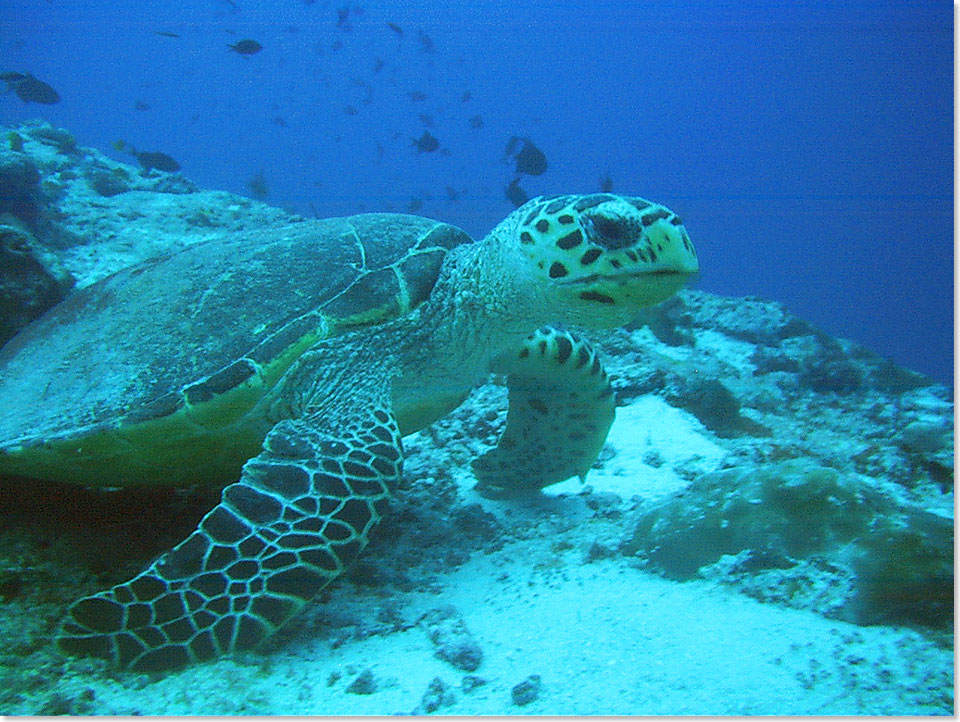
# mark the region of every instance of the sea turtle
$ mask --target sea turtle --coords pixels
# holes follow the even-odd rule
[[[189,536],[130,581],[73,603],[57,637],[62,652],[100,656],[121,667],[145,670],[169,669],[258,646],[305,605],[361,551],[402,471],[402,438],[454,409],[490,371],[508,375],[508,422],[497,447],[473,462],[480,484],[492,491],[534,490],[586,472],[601,448],[613,418],[613,391],[596,354],[584,340],[554,322],[609,329],[629,321],[639,308],[667,299],[699,266],[681,219],[661,205],[637,198],[596,194],[535,198],[512,213],[478,243],[454,226],[406,214],[370,214],[295,223],[287,227],[226,236],[135,266],[76,292],[9,342],[0,354],[0,473],[102,486],[217,484],[223,487],[221,499]]]

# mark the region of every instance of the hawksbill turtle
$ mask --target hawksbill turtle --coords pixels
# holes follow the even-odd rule
[[[613,329],[676,292],[698,268],[697,256],[680,218],[665,207],[639,198],[594,194],[535,198],[512,213],[478,243],[452,225],[414,216],[387,213],[314,220],[215,239],[127,269],[74,293],[10,341],[0,352],[0,473],[102,486],[217,484],[222,498],[190,535],[131,580],[73,603],[56,636],[61,652],[103,657],[117,666],[141,671],[170,669],[258,646],[309,602],[361,552],[402,472],[402,438],[451,411],[491,372],[506,374],[509,404],[506,427],[497,447],[473,462],[480,485],[494,492],[531,491],[586,472],[603,444],[614,414],[613,390],[594,350],[564,325]]]

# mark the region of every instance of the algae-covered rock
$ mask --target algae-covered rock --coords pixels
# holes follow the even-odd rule
[[[31,233],[12,217],[0,215],[0,346],[35,318],[60,301],[72,283],[72,279],[58,268],[56,263],[42,254]]]
[[[836,569],[837,589],[847,589],[840,603],[829,605],[833,615],[859,623],[915,623],[938,627],[949,625],[952,617],[952,521],[890,499],[857,475],[849,475],[803,460],[791,460],[747,469],[728,469],[703,475],[680,494],[640,515],[631,537],[620,550],[640,557],[650,566],[675,580],[717,575],[717,570],[703,571],[729,554],[740,558],[725,577],[728,582],[745,587],[758,572],[779,569],[784,577],[791,575],[796,592],[808,593],[814,581],[804,584],[796,581],[804,563],[816,559],[816,585],[822,585],[825,571]]]

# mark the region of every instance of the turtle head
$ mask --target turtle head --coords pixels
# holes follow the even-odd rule
[[[663,206],[642,199],[608,194],[592,194],[533,199],[515,212],[516,223],[512,231],[527,273],[537,288],[536,296],[558,310],[560,319],[598,328],[620,326],[635,317],[637,310],[663,301],[680,289],[699,268],[696,252],[679,217]]]

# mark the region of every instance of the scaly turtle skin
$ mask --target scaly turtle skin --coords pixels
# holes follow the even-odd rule
[[[614,415],[613,391],[595,353],[585,342],[553,322],[608,329],[629,321],[638,309],[669,298],[699,266],[680,218],[661,206],[639,199],[604,194],[534,199],[510,215],[478,244],[453,226],[411,216],[378,214],[305,222],[282,229],[210,241],[121,272],[76,293],[0,350],[0,472],[104,486],[148,484],[225,484],[221,499],[192,534],[133,579],[73,604],[57,638],[63,652],[104,657],[119,666],[142,670],[168,669],[259,646],[360,553],[402,471],[402,438],[449,412],[490,372],[506,373],[510,399],[506,428],[497,447],[473,462],[480,487],[494,493],[533,491],[587,471],[602,445]]]

